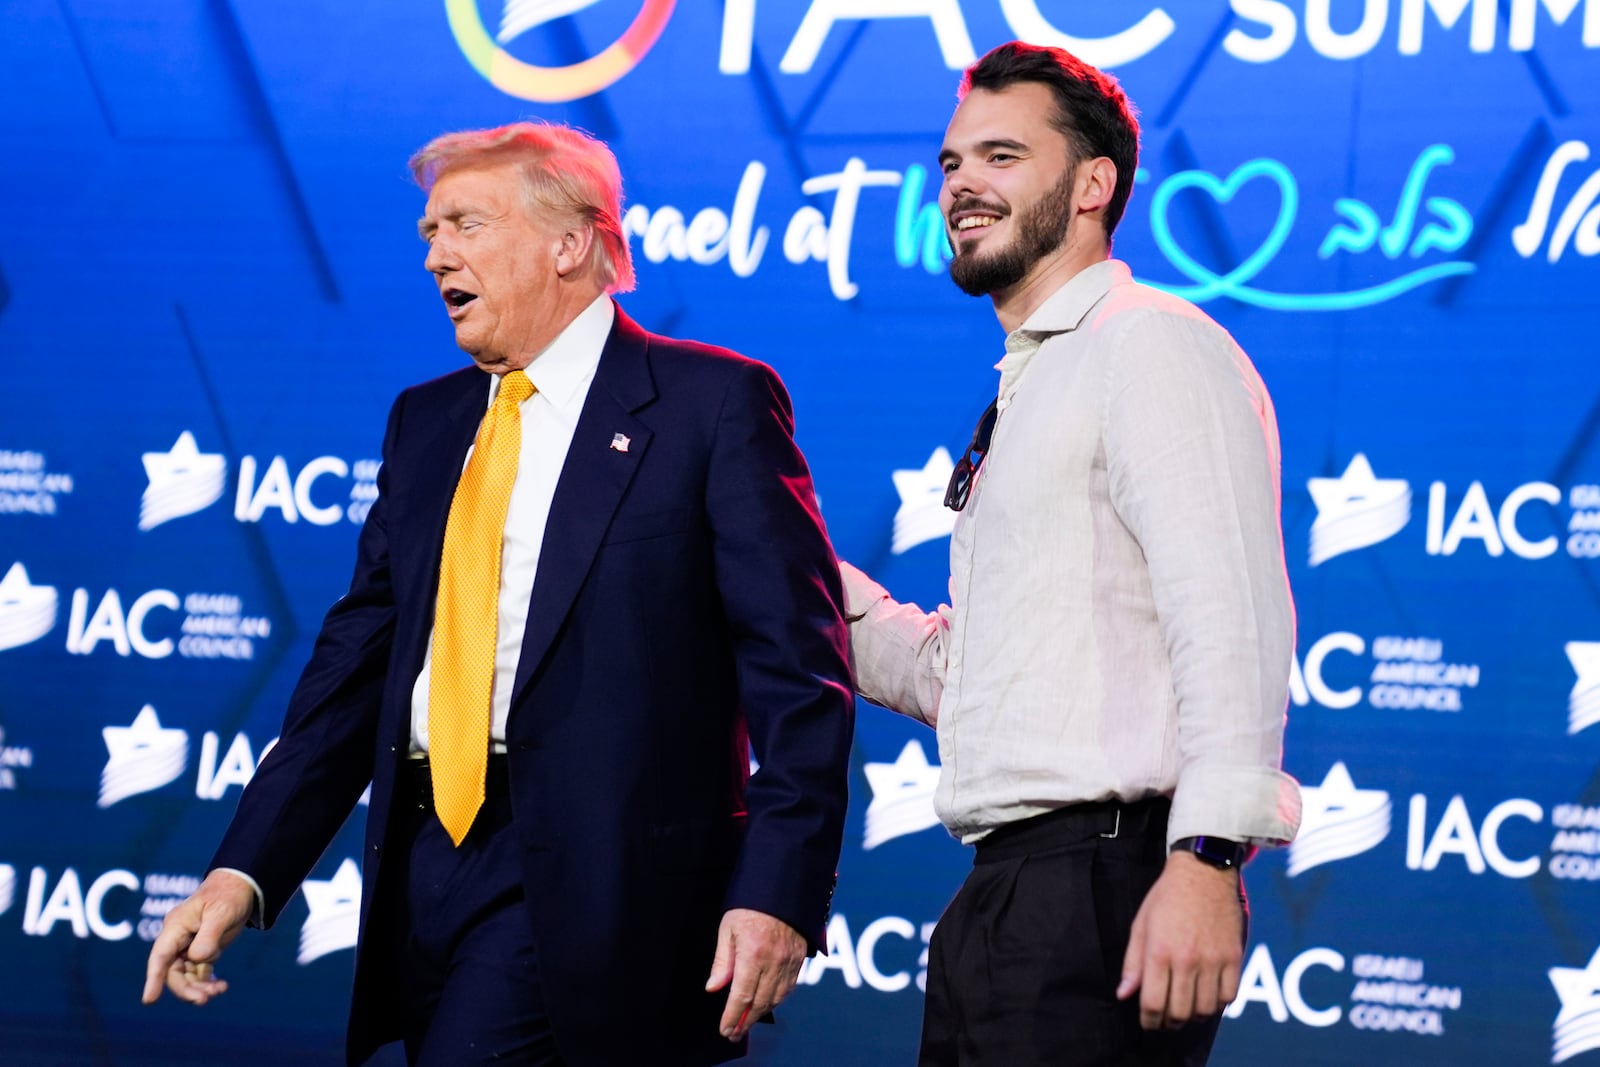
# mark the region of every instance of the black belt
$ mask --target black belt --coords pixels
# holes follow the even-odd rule
[[[404,759],[399,776],[399,794],[402,803],[424,813],[434,813],[431,766],[427,757]],[[509,795],[508,759],[504,753],[491,753],[487,760],[485,788],[486,803]]]
[[[1031,853],[1094,839],[1129,839],[1141,843],[1154,842],[1163,848],[1168,814],[1172,804],[1168,798],[1157,796],[1134,802],[1112,800],[1073,804],[1002,826],[976,842],[975,864],[982,864],[1018,858]]]

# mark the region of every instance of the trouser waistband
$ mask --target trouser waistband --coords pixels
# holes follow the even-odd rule
[[[1096,838],[1117,839],[1130,838],[1142,841],[1156,840],[1163,845],[1171,800],[1158,796],[1132,802],[1113,800],[1073,804],[1000,827],[976,842],[975,864],[1004,861],[1046,849],[1069,845]]]
[[[428,757],[403,760],[400,776],[402,802],[424,813],[434,813],[431,767]],[[485,804],[509,796],[508,757],[503,753],[489,754],[486,768],[485,791]]]

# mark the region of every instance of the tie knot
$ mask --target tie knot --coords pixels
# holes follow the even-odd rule
[[[513,404],[519,405],[535,392],[535,388],[530,380],[522,370],[514,370],[503,374],[496,402],[509,400]]]

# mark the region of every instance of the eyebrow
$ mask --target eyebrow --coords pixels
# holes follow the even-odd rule
[[[426,242],[438,229],[442,222],[457,222],[470,212],[467,208],[446,204],[446,210],[439,213],[437,217],[430,218],[427,214],[419,218],[417,224],[418,235]]]
[[[975,152],[979,154],[996,149],[1004,149],[1022,153],[1028,152],[1029,148],[1026,144],[1009,138],[994,138],[979,142],[973,146]],[[949,148],[945,148],[939,153],[938,160],[941,164],[952,158],[959,158],[961,153]]]

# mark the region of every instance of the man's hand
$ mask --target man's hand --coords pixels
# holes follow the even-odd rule
[[[1126,999],[1140,991],[1141,1025],[1148,1030],[1179,1027],[1193,1019],[1219,1014],[1237,996],[1243,951],[1243,921],[1237,872],[1214,868],[1189,853],[1179,851],[1170,856],[1163,871],[1136,914],[1117,992],[1118,999]]]
[[[142,998],[145,1005],[158,1001],[164,984],[180,999],[199,1006],[227,990],[227,983],[215,977],[212,968],[224,949],[244,929],[255,906],[255,891],[241,878],[225,871],[212,871],[193,895],[169,911],[147,961],[147,978]]]
[[[725,913],[720,924],[717,948],[706,988],[710,993],[731,985],[727,1005],[720,1024],[722,1035],[732,1041],[741,1040],[753,1024],[784,999],[795,986],[800,967],[807,955],[806,941],[798,932],[780,920],[760,912],[747,909],[732,909]]]

